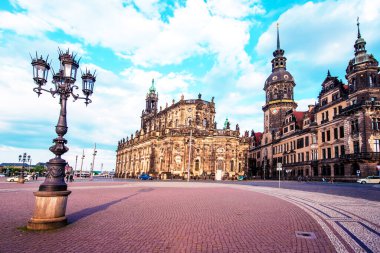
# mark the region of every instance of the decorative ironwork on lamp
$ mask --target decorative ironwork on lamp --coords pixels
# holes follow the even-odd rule
[[[89,98],[92,95],[96,79],[95,72],[93,73],[86,69],[85,73],[82,74],[82,91],[85,96],[83,97],[74,93],[79,87],[75,85],[77,72],[78,71],[80,59],[77,60],[75,55],[68,50],[66,51],[58,49],[60,65],[59,71],[55,73],[53,69],[52,70],[54,88],[48,89],[44,88],[48,79],[48,73],[51,68],[50,63],[48,63],[48,57],[44,60],[42,56],[38,57],[37,52],[35,58],[32,58],[33,74],[33,79],[37,86],[33,90],[40,96],[42,91],[50,93],[54,97],[59,95],[60,105],[60,113],[56,129],[57,137],[53,141],[55,144],[48,149],[57,156],[47,162],[48,170],[47,175],[44,183],[40,185],[40,191],[63,191],[67,190],[67,186],[64,180],[65,167],[67,163],[60,157],[69,150],[65,145],[68,141],[63,137],[67,132],[66,110],[67,104],[67,100],[71,95],[74,100],[83,99],[86,105],[86,106],[93,101]]]

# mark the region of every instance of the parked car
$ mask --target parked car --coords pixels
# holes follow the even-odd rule
[[[247,179],[247,176],[245,175],[238,175],[237,178],[238,181],[242,181]]]
[[[77,177],[80,177],[85,178],[90,177],[90,173],[88,172],[83,172],[81,173],[75,173],[76,178]]]
[[[368,176],[367,178],[359,179],[358,178],[357,182],[362,184],[371,183],[380,183],[380,176]]]
[[[0,174],[0,178],[3,177],[5,177],[5,174]]]
[[[7,180],[5,181],[10,182],[18,182],[19,178],[19,176],[15,176],[11,177],[7,178]],[[32,176],[30,175],[28,175],[24,177],[25,182],[32,180]]]
[[[141,180],[152,180],[153,178],[147,174],[143,173],[144,174],[141,174],[138,178]]]

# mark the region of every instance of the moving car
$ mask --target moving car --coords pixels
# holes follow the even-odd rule
[[[147,174],[143,173],[144,174],[141,174],[138,178],[141,180],[152,180],[153,178]]]
[[[380,183],[380,176],[368,176],[367,178],[359,179],[358,178],[357,182],[362,184],[371,183]]]
[[[11,177],[7,178],[7,180],[5,181],[10,182],[18,182],[19,176],[15,176]],[[28,175],[24,177],[25,182],[32,180],[32,176],[30,175]]]

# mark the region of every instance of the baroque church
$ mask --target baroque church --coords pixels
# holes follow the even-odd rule
[[[230,122],[226,119],[223,129],[218,129],[215,120],[215,107],[214,98],[209,101],[203,100],[200,93],[197,99],[185,99],[183,95],[178,102],[172,101],[171,105],[158,109],[158,94],[153,82],[146,96],[146,105],[141,116],[141,128],[130,136],[119,141],[117,150],[116,167],[116,176],[122,178],[134,178],[144,172],[162,178],[174,177],[185,178],[189,170],[190,177],[210,177],[218,170],[223,171],[226,177],[235,178],[239,175],[243,175],[247,170],[247,153],[249,142],[248,132],[245,132],[244,136],[240,136],[240,131],[238,123],[233,131],[230,127]]]
[[[378,175],[378,169],[380,165],[380,79],[378,62],[372,54],[368,54],[366,50],[366,42],[360,32],[360,25],[358,19],[357,28],[357,38],[354,45],[354,57],[348,63],[346,70],[347,85],[327,71],[327,75],[321,85],[318,101],[315,105],[310,105],[306,111],[297,111],[297,105],[293,98],[295,83],[293,76],[286,70],[286,60],[283,49],[281,49],[279,31],[277,26],[277,47],[273,54],[272,65],[272,72],[265,82],[264,89],[266,96],[266,102],[262,109],[264,113],[264,131],[253,134],[250,144],[249,155],[249,173],[255,176],[263,178],[277,178],[280,172],[282,177],[292,179],[300,177],[317,178],[330,178],[334,180],[353,181],[360,177]],[[282,168],[279,172],[276,168]]]
[[[185,177],[189,168],[191,176],[209,176],[221,169],[229,179],[243,174],[256,178],[277,178],[280,174],[282,178],[292,179],[303,177],[318,179],[323,178],[345,181],[353,181],[360,177],[378,174],[380,164],[380,69],[374,56],[366,52],[366,42],[360,32],[359,20],[357,26],[357,38],[354,44],[354,56],[348,63],[346,70],[346,84],[328,72],[321,85],[321,90],[316,104],[308,106],[307,111],[297,111],[297,104],[294,100],[295,79],[286,67],[287,60],[280,44],[279,28],[277,26],[277,47],[273,53],[272,72],[263,84],[265,93],[265,103],[262,108],[264,115],[264,132],[246,131],[241,137],[239,125],[233,131],[227,118],[223,129],[217,129],[215,121],[215,107],[214,98],[209,101],[202,100],[200,93],[197,99],[185,100],[183,96],[177,103],[173,100],[172,104],[164,109],[157,110],[158,96],[153,81],[146,98],[146,107],[141,116],[141,128],[132,135],[119,141],[117,150],[116,167],[116,176],[125,178],[134,177],[144,172],[164,177],[171,176]]]

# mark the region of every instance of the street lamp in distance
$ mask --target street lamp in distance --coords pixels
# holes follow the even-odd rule
[[[26,154],[28,153],[23,153],[23,155],[19,155],[19,162],[22,162],[22,166],[21,171],[19,175],[18,182],[19,183],[23,184],[25,182],[24,177],[24,175],[25,163],[31,161],[31,156],[29,155]]]

